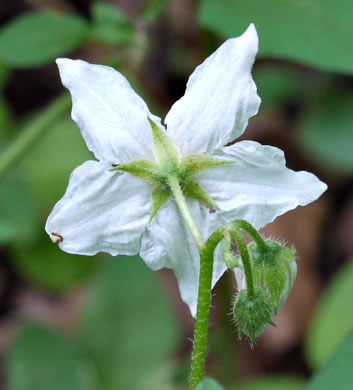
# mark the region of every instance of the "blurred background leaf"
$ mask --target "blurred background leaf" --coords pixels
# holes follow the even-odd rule
[[[161,366],[165,364],[179,337],[178,325],[172,312],[168,298],[162,288],[155,274],[150,271],[138,257],[119,256],[106,266],[98,276],[96,283],[88,304],[83,314],[78,337],[84,359],[90,361],[96,369],[99,386],[96,390],[128,389],[144,390],[143,381],[150,377],[154,371],[158,371]]]
[[[73,255],[63,252],[55,245],[51,241],[46,233],[42,228],[37,240],[30,245],[16,247],[12,249],[13,261],[17,268],[24,278],[35,283],[35,284],[52,292],[65,292],[90,276],[96,270],[99,263],[97,257]]]
[[[316,99],[314,107],[303,114],[299,124],[299,139],[304,149],[321,163],[330,166],[337,171],[346,172],[348,173],[353,172],[353,112],[352,108],[353,94],[350,90],[336,89],[330,89]]]
[[[169,1],[165,0],[149,0],[143,10],[142,16],[146,21],[151,23],[157,19],[165,9]]]
[[[253,74],[254,80],[257,86],[258,93],[261,98],[261,103],[260,110],[277,107],[299,97],[303,89],[303,81],[301,76],[294,68],[271,64],[255,69]]]
[[[117,7],[107,3],[97,2],[92,5],[93,29],[96,38],[101,41],[109,45],[119,44],[124,45],[128,45],[133,42],[135,31],[134,25],[129,20],[127,16],[119,9]]]
[[[317,369],[323,366],[345,337],[353,328],[352,294],[353,292],[353,259],[351,259],[335,276],[328,286],[320,300],[309,331],[306,341],[306,353],[308,361],[313,368]]]
[[[260,37],[261,37],[259,55],[293,60],[325,70],[346,73],[353,73],[353,53],[351,45],[353,33],[352,15],[353,17],[352,5],[350,0],[329,1],[325,0],[255,0],[251,1],[243,0],[202,0],[199,12],[199,21],[202,26],[220,34],[224,37],[236,37],[243,33],[250,23],[254,23]]]
[[[8,65],[14,67],[30,67],[42,65],[52,61],[56,58],[65,54],[80,46],[83,42],[87,40],[89,33],[89,27],[86,21],[81,17],[71,14],[62,14],[46,11],[39,12],[30,12],[22,15],[1,28],[0,33],[0,59]]]
[[[40,226],[40,221],[37,219],[36,210],[31,206],[36,203],[28,187],[23,179],[23,174],[21,170],[18,170],[11,175],[5,178],[0,181],[0,218],[1,222],[0,233],[0,241],[8,241],[15,242],[19,245],[31,242],[36,235],[36,232]]]
[[[287,376],[266,376],[260,378],[248,381],[249,382],[242,383],[234,387],[234,390],[303,390],[305,386],[306,380],[302,379],[292,376],[293,377]]]
[[[353,356],[353,331],[352,329],[339,346],[336,351],[321,370],[316,374],[310,384],[306,388],[306,390],[321,390],[325,389],[348,390],[352,390],[353,378],[353,372],[352,368]]]
[[[87,390],[80,387],[79,378],[79,368],[76,361],[74,349],[68,340],[63,336],[54,330],[38,325],[27,325],[18,336],[8,356],[6,361],[8,376],[8,381],[9,389],[16,390]]]
[[[211,378],[206,378],[197,386],[197,390],[224,390],[224,389],[221,385]]]
[[[69,115],[59,120],[39,141],[31,150],[21,163],[25,178],[31,190],[37,201],[42,213],[48,213],[57,201],[64,195],[69,179],[70,175],[75,168],[87,160],[95,160],[93,154],[88,150],[86,145],[77,126]]]

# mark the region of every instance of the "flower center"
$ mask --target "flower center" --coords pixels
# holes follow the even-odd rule
[[[202,201],[212,206],[213,208],[218,209],[217,205],[204,188],[201,187],[194,179],[195,175],[205,170],[225,164],[233,163],[233,161],[219,159],[212,156],[193,154],[187,156],[180,161],[179,150],[172,140],[168,137],[167,132],[160,128],[149,118],[152,127],[155,157],[157,162],[149,160],[135,160],[128,163],[119,165],[113,168],[112,171],[118,170],[127,172],[147,181],[151,183],[153,187],[152,196],[152,218],[168,199],[172,192],[169,184],[170,178],[176,178],[185,196],[194,199]]]

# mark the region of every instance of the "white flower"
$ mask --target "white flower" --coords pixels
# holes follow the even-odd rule
[[[158,164],[149,117],[153,120],[176,145],[180,160],[191,154],[202,154],[236,162],[232,164],[223,164],[195,174],[194,179],[209,195],[220,208],[214,213],[198,200],[189,198],[187,202],[205,239],[221,224],[242,218],[259,228],[274,220],[278,216],[300,205],[306,205],[319,197],[327,186],[308,172],[295,172],[286,168],[283,152],[276,148],[249,141],[242,141],[230,146],[225,146],[243,133],[251,116],[256,115],[260,102],[250,73],[258,47],[258,37],[254,26],[250,25],[242,36],[228,40],[214,53],[195,69],[188,82],[185,95],[173,105],[165,120],[168,129],[166,133],[158,118],[152,115],[144,101],[135,93],[128,82],[120,73],[109,67],[89,64],[81,60],[57,59],[63,84],[70,90],[73,102],[72,117],[78,124],[89,149],[94,153],[98,161],[87,161],[72,172],[66,194],[55,206],[47,221],[46,230],[65,252],[92,256],[98,252],[129,255],[139,254],[149,267],[156,271],[164,267],[172,268],[178,280],[182,299],[189,305],[191,312],[195,316],[198,287],[199,267],[198,250],[172,196],[160,208],[150,222],[153,186],[149,182],[127,172],[111,171],[112,165],[128,163],[137,160],[149,160]],[[226,268],[221,256],[222,251],[217,248],[213,280],[214,285]]]

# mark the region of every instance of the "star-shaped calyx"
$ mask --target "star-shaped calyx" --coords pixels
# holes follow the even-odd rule
[[[197,174],[205,170],[222,165],[234,163],[234,161],[226,160],[202,154],[191,154],[181,159],[179,150],[172,140],[168,137],[167,133],[149,118],[148,119],[151,125],[153,135],[154,151],[156,161],[148,160],[135,160],[112,168],[112,171],[118,170],[127,172],[147,181],[153,185],[152,198],[151,220],[170,197],[172,193],[171,188],[169,183],[172,178],[177,179],[183,192],[184,196],[204,202],[216,209],[220,209],[215,202],[203,187],[198,184],[194,177]]]

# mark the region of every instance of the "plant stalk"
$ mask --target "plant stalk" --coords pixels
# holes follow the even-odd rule
[[[71,99],[69,94],[65,93],[49,106],[45,111],[41,113],[32,121],[21,132],[5,151],[0,158],[0,178],[4,175],[20,161],[22,160],[24,155],[29,151],[36,142],[40,142],[40,139],[51,126],[64,114],[70,109],[71,103]]]

